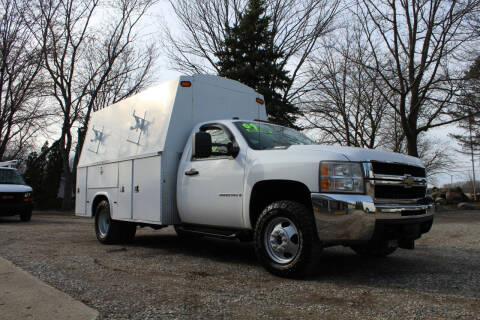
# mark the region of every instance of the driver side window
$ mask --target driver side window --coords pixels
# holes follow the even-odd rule
[[[233,143],[224,130],[218,127],[209,127],[202,130],[203,131],[210,134],[212,141],[212,150],[211,154],[209,158],[220,157],[229,155],[229,149],[228,145]]]

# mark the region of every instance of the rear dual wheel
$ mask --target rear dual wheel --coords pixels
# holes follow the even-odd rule
[[[107,244],[126,243],[131,242],[134,238],[136,231],[136,225],[132,223],[120,221],[112,220],[110,213],[110,207],[108,201],[102,200],[96,208],[95,215],[95,231],[97,239],[102,243]]]

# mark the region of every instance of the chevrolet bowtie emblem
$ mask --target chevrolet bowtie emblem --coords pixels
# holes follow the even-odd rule
[[[409,188],[413,186],[415,182],[414,178],[410,175],[405,175],[403,180],[405,188]]]

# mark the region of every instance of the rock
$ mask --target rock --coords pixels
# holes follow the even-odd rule
[[[458,210],[459,209],[466,210],[474,210],[475,208],[475,206],[473,204],[465,202],[462,202],[457,205]]]
[[[455,191],[447,191],[446,195],[446,199],[447,203],[451,204],[455,204],[464,201],[464,197],[466,198],[462,193]]]
[[[437,192],[435,192],[431,194],[434,199],[440,198],[442,194],[443,193]]]

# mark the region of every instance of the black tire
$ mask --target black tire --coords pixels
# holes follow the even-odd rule
[[[23,222],[27,222],[31,220],[32,214],[32,210],[30,209],[25,211],[21,213],[20,214],[20,220]]]
[[[124,243],[131,242],[134,238],[136,231],[136,226],[134,223],[130,223],[121,221],[116,221],[111,219],[110,211],[110,207],[108,201],[102,200],[97,206],[95,212],[95,230],[96,236],[99,241],[104,244],[111,244]]]
[[[396,251],[397,247],[395,246],[389,246],[387,241],[381,241],[383,242],[374,243],[366,245],[352,246],[351,247],[352,250],[358,254],[362,256],[380,258],[386,257]]]
[[[121,231],[121,242],[126,243],[130,243],[134,240],[136,232],[137,227],[135,223],[123,222],[118,222],[116,223],[120,223]]]
[[[257,257],[263,266],[271,273],[282,277],[295,278],[302,277],[306,275],[315,262],[317,253],[320,253],[321,249],[316,233],[315,225],[312,213],[302,204],[292,201],[278,201],[271,204],[264,209],[257,221],[254,232],[255,250]]]

